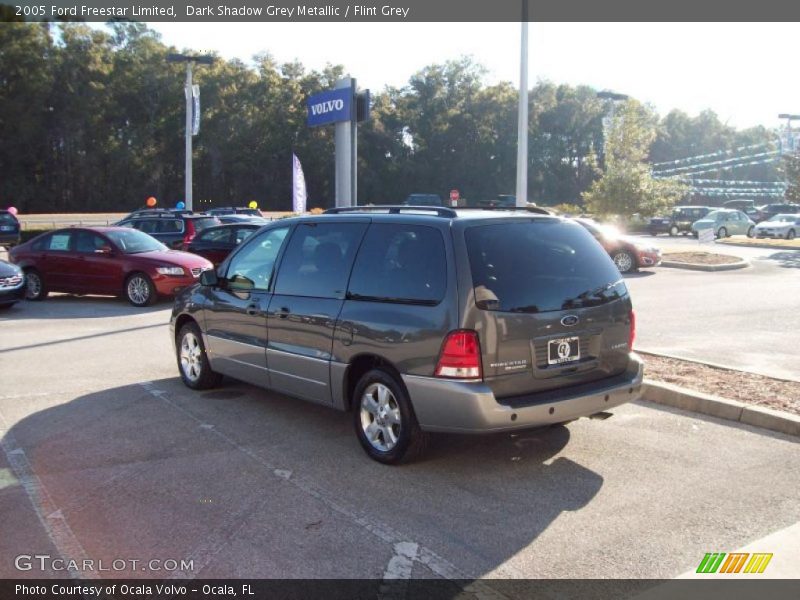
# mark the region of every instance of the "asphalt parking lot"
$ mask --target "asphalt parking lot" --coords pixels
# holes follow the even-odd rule
[[[739,256],[750,261],[751,266],[740,270],[716,272],[699,272],[663,267],[648,269],[626,277],[637,314],[637,348],[670,354],[729,366],[774,377],[800,380],[800,374],[795,337],[790,332],[800,330],[800,313],[797,309],[800,292],[800,251],[741,247],[718,244],[699,245],[693,238],[679,238],[640,236],[642,241],[681,251],[702,250]]]
[[[201,393],[189,391],[180,383],[168,334],[169,302],[142,311],[115,299],[54,296],[45,302],[22,304],[0,315],[0,440],[1,578],[65,575],[52,569],[19,572],[13,564],[19,554],[52,554],[77,559],[191,561],[191,567],[169,574],[176,577],[327,577],[380,578],[389,574],[453,579],[481,577],[671,578],[695,568],[706,552],[734,550],[800,522],[800,446],[794,438],[642,403],[620,406],[608,420],[580,420],[569,425],[512,435],[481,437],[438,436],[425,460],[398,469],[379,465],[362,453],[346,415],[228,380],[221,388]],[[110,575],[161,576],[165,573],[128,566]],[[640,331],[646,332],[650,318],[639,299]],[[633,294],[651,277],[632,284]]]

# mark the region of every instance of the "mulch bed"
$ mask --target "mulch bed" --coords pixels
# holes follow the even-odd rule
[[[651,380],[674,384],[689,389],[749,404],[759,405],[800,415],[800,382],[787,381],[751,373],[714,367],[698,363],[643,353],[639,353],[645,361],[645,377]]]
[[[661,257],[665,261],[676,262],[690,264],[715,265],[736,263],[741,262],[741,258],[729,255],[706,252],[676,252],[672,253],[666,253]]]

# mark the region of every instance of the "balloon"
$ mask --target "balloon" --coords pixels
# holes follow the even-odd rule
[[[13,206],[7,208],[8,212],[9,213],[16,216],[18,213],[17,208]]]
[[[185,204],[183,201],[179,201],[176,205],[176,208],[180,210],[185,208]]]
[[[157,198],[150,196],[152,197],[147,198],[146,203],[147,206],[152,208],[152,207],[156,206],[157,202]]]
[[[258,203],[254,200],[249,202],[248,207],[252,209],[256,209],[258,207]]]

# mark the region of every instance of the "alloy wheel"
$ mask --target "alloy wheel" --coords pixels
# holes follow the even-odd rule
[[[372,447],[382,452],[391,451],[396,445],[400,435],[402,418],[397,400],[389,388],[381,383],[372,383],[365,390],[360,402],[360,418],[361,426],[366,438]]]
[[[202,353],[202,349],[196,336],[191,332],[187,332],[183,337],[181,341],[180,352],[180,362],[181,368],[186,378],[195,383],[200,377],[202,373],[202,364],[201,359]]]
[[[142,276],[135,276],[130,279],[127,286],[127,291],[129,299],[135,304],[140,305],[146,304],[150,296],[150,288],[148,283]]]

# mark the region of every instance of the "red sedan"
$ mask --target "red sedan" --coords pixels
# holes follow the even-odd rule
[[[146,306],[155,302],[158,296],[171,296],[197,281],[202,271],[214,267],[208,260],[192,254],[170,249],[145,233],[126,227],[99,227],[95,228],[68,228],[45,233],[9,251],[9,260],[24,269],[27,281],[27,300],[44,300],[50,291],[83,294],[122,295],[134,306]]]
[[[609,254],[620,272],[625,273],[635,272],[640,268],[658,266],[661,262],[661,250],[653,246],[619,234],[608,227],[602,226],[589,219],[577,218],[575,220],[590,232],[605,249]]]

